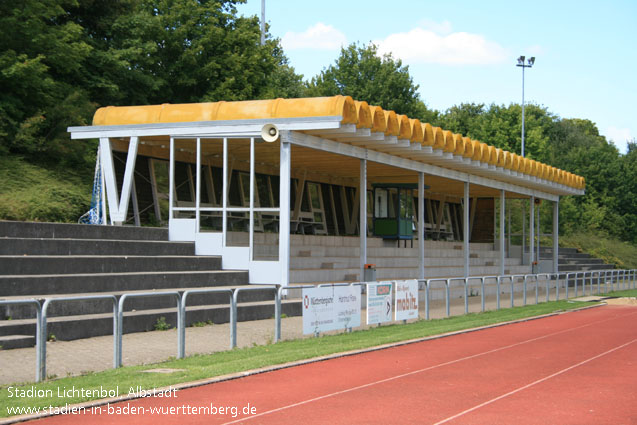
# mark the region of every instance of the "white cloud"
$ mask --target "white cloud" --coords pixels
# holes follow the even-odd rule
[[[424,19],[420,21],[420,26],[425,29],[433,32],[439,34],[448,34],[452,32],[452,26],[450,22],[446,20],[442,22],[438,22],[428,19]]]
[[[408,63],[433,63],[449,65],[459,65],[476,64],[480,65],[500,63],[510,58],[510,54],[497,43],[487,40],[482,35],[463,32],[454,32],[447,34],[441,34],[431,30],[419,27],[404,33],[393,34],[380,41],[375,42],[379,47],[379,54],[392,53],[396,57]],[[449,23],[446,28],[451,28]]]
[[[281,41],[283,48],[287,50],[300,49],[331,50],[337,50],[347,43],[346,35],[332,26],[319,22],[310,27],[302,33],[288,32],[284,35]]]
[[[627,152],[627,141],[634,139],[629,128],[618,128],[613,126],[609,126],[604,133],[605,137],[609,140],[613,142],[620,152],[625,153]]]

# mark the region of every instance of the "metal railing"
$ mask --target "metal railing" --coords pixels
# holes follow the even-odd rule
[[[21,300],[0,300],[0,305],[31,305],[35,307],[36,313],[36,329],[35,333],[36,347],[36,365],[35,382],[39,382],[46,378],[45,371],[42,370],[42,360],[40,354],[42,344],[41,337],[42,339],[41,325],[42,309],[38,300],[34,299],[25,299]]]
[[[122,294],[118,301],[114,295],[98,295],[78,297],[58,297],[45,299],[42,304],[36,299],[8,300],[0,300],[0,305],[32,305],[36,311],[36,383],[46,379],[46,350],[48,310],[53,303],[80,301],[111,300],[113,307],[113,334],[114,338],[113,361],[114,368],[122,367],[122,344],[124,309],[126,300],[133,298],[156,297],[173,297],[176,302],[178,336],[177,341],[177,358],[185,358],[186,313],[187,303],[194,295],[213,294],[224,294],[228,297],[230,312],[230,348],[237,347],[238,296],[249,291],[274,291],[274,342],[280,342],[281,335],[282,300],[286,291],[318,287],[314,285],[299,285],[297,286],[247,286],[234,289],[220,288],[207,288],[188,290],[182,293],[166,291]],[[445,316],[450,318],[450,294],[452,283],[460,281],[463,283],[464,314],[469,312],[468,290],[471,281],[480,280],[481,311],[485,311],[486,285],[488,280],[494,280],[496,288],[496,309],[500,309],[500,296],[502,283],[508,280],[510,287],[510,306],[515,307],[515,285],[522,282],[523,305],[527,304],[528,279],[533,279],[535,283],[535,304],[539,303],[539,288],[541,279],[545,290],[545,300],[550,301],[550,284],[555,283],[555,300],[559,300],[561,287],[564,286],[565,299],[579,296],[580,282],[582,287],[582,295],[586,295],[588,283],[588,295],[606,293],[623,289],[634,289],[637,285],[637,270],[598,270],[579,272],[527,274],[522,275],[476,276],[457,278],[418,279],[419,287],[424,290],[425,306],[425,320],[430,320],[430,305],[433,290],[444,289],[445,307]],[[337,286],[368,285],[364,282],[323,284],[317,286]],[[573,283],[573,294],[568,290]]]
[[[145,298],[163,296],[170,296],[176,299],[177,303],[177,329],[181,328],[183,324],[182,310],[181,306],[182,302],[181,296],[178,292],[170,291],[163,292],[157,291],[158,292],[135,293],[128,293],[124,294],[120,297],[117,312],[117,335],[115,361],[115,367],[122,367],[122,343],[124,308],[125,300],[132,298]],[[182,359],[184,350],[181,344],[181,339],[178,332],[177,345],[177,357]]]
[[[119,324],[117,320],[117,298],[113,295],[95,295],[91,296],[66,297],[48,298],[43,302],[40,324],[40,345],[35,349],[39,358],[39,376],[40,380],[46,380],[46,342],[48,338],[47,331],[47,312],[50,305],[60,302],[85,301],[102,300],[111,300],[113,303],[113,311],[114,363],[114,367],[117,368],[117,361],[118,343],[122,342],[118,340],[119,328]]]

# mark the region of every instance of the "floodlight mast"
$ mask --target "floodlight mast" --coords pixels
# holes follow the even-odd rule
[[[517,60],[517,66],[522,68],[522,119],[521,142],[521,156],[524,157],[525,155],[525,111],[524,88],[524,68],[530,68],[534,65],[535,57],[530,57],[525,65],[525,56],[520,56]]]
[[[265,0],[261,0],[261,20],[260,24],[261,28],[261,37],[260,42],[262,46],[265,45]]]

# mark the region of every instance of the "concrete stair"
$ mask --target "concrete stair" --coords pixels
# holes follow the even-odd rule
[[[214,256],[194,256],[194,243],[180,242],[168,242],[168,229],[0,221],[0,300],[32,298],[41,300],[45,298],[96,295],[115,295],[118,299],[123,293],[157,291],[183,291],[196,288],[234,288],[248,285],[248,272],[239,270],[221,270],[221,258]],[[48,332],[61,341],[112,334],[112,303],[108,301],[54,302],[48,310]],[[171,325],[176,326],[175,301],[168,297],[129,299],[126,303],[127,314],[124,320],[124,332],[151,331],[161,316]],[[33,307],[27,306],[0,306],[0,345],[4,349],[34,345],[35,324]],[[223,294],[193,296],[188,302],[187,324],[202,322],[224,323],[229,321],[228,296]],[[239,295],[238,320],[252,320],[270,318],[274,315],[272,290],[243,292]],[[300,302],[285,302],[282,311],[289,316],[301,314]]]
[[[589,254],[580,252],[575,248],[559,248],[558,253],[558,266],[560,272],[571,272],[597,270],[610,270],[616,268],[611,264],[607,264],[601,259],[596,258]],[[540,250],[540,259],[553,259],[553,249],[541,247]]]
[[[290,281],[296,283],[357,281],[361,279],[359,275],[359,238],[353,237],[291,235],[291,252]],[[406,279],[418,276],[419,259],[418,241],[414,241],[412,249],[410,242],[407,248],[393,241],[385,241],[380,238],[368,238],[367,249],[368,263],[376,264],[378,280]],[[425,241],[425,276],[430,277],[453,277],[462,276],[464,272],[463,266],[464,262],[462,244],[458,242],[436,241]],[[490,275],[499,274],[499,252],[493,250],[492,244],[470,244],[470,267],[471,275]],[[505,271],[508,274],[530,273],[530,267],[521,265],[520,259],[507,257]]]

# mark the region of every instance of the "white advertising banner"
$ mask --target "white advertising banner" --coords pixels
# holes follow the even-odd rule
[[[333,286],[328,287],[304,288],[302,292],[303,304],[303,334],[311,334],[360,326],[361,304],[361,286]]]
[[[367,285],[367,324],[374,324],[392,321],[392,290],[393,282],[380,282]]]
[[[417,319],[419,311],[418,296],[418,281],[414,279],[415,280],[397,281],[395,283],[396,288],[395,295],[395,320],[402,320]]]

